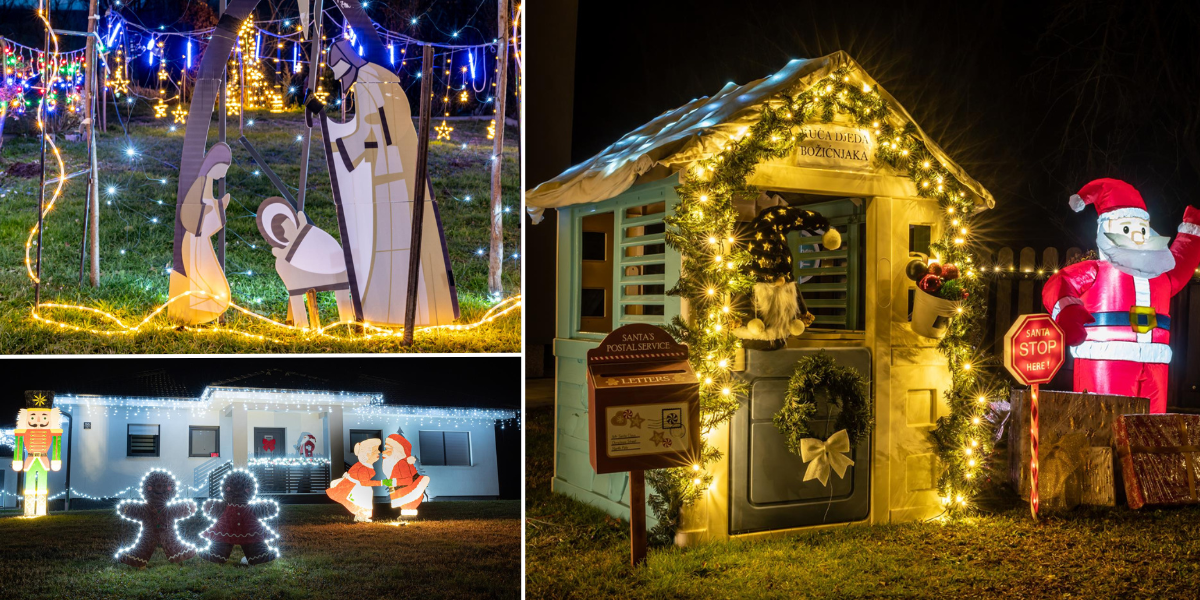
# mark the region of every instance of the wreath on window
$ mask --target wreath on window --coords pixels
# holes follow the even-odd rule
[[[855,463],[847,456],[870,432],[873,422],[873,404],[865,378],[854,369],[836,364],[831,355],[823,351],[799,359],[788,383],[783,406],[773,417],[773,423],[784,437],[790,451],[798,455],[809,465],[804,480],[817,479],[825,486],[831,468],[842,478],[847,467]],[[823,440],[814,437],[809,425],[817,410],[816,397],[824,392],[831,409],[835,406],[840,410],[834,425],[835,432]]]

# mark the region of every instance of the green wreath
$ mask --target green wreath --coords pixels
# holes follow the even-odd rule
[[[851,448],[857,447],[858,441],[868,435],[873,424],[873,405],[866,380],[855,369],[835,364],[832,357],[823,350],[818,353],[803,357],[797,362],[794,373],[789,380],[783,407],[773,416],[773,423],[785,437],[789,450],[800,456],[801,439],[814,437],[808,425],[816,412],[816,400],[819,393],[825,393],[830,404],[839,408],[834,430],[847,430]]]

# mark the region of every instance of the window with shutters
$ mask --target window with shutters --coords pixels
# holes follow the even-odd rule
[[[431,466],[472,466],[470,439],[469,432],[431,431],[419,431],[419,458],[422,465]]]
[[[821,243],[824,231],[807,231],[791,232],[788,236],[789,246],[793,254],[793,272],[808,309],[816,318],[810,329],[865,330],[865,205],[862,199],[849,198],[815,203],[803,203],[804,207],[822,214],[842,235],[842,245],[836,250],[826,249]]]
[[[127,429],[127,457],[160,457],[160,426],[156,424],[128,424]]]
[[[680,259],[678,253],[666,246],[664,217],[678,199],[669,181],[640,190],[627,192],[616,198],[577,209],[572,218],[574,269],[573,280],[573,336],[599,339],[618,327],[635,323],[666,325],[679,311],[679,298],[666,295],[678,278]]]

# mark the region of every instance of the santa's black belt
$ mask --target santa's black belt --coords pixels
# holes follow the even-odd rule
[[[1131,311],[1115,311],[1111,312],[1100,312],[1092,313],[1095,321],[1084,326],[1087,327],[1116,326],[1132,327],[1131,315],[1137,319],[1137,325],[1141,328],[1148,330],[1156,327],[1169,330],[1170,326],[1170,317],[1165,315],[1157,314],[1150,311],[1135,313]]]

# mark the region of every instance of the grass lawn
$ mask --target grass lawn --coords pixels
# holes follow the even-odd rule
[[[184,132],[182,126],[171,132],[169,120],[138,117],[123,123],[110,111],[108,132],[98,136],[101,202],[101,281],[99,289],[79,285],[80,243],[85,212],[86,176],[69,181],[55,209],[47,216],[44,229],[42,301],[84,305],[110,311],[132,326],[166,301],[172,252],[177,172]],[[9,175],[0,178],[0,353],[67,353],[404,352],[398,338],[365,339],[341,328],[325,336],[314,336],[267,324],[233,310],[227,311],[227,327],[270,338],[257,340],[205,326],[203,334],[152,326],[129,336],[67,331],[35,321],[31,316],[33,290],[24,265],[24,243],[36,220],[38,178]],[[486,139],[487,121],[454,121],[453,142],[433,141],[430,145],[429,167],[434,196],[438,200],[456,281],[463,325],[476,322],[494,305],[487,292],[487,251],[489,240],[490,141]],[[274,267],[275,258],[255,226],[255,211],[264,198],[280,195],[237,140],[237,118],[230,118],[228,138],[235,158],[226,180],[232,199],[228,212],[226,268],[234,303],[281,322],[285,319],[287,292]],[[300,113],[251,113],[244,133],[283,181],[293,187],[299,180],[300,133],[304,124]],[[520,350],[520,309],[470,331],[419,331],[413,351],[444,352],[515,352]],[[512,141],[504,157],[504,297],[520,294],[520,225],[518,131],[510,126],[505,138]],[[305,211],[316,225],[337,237],[338,230],[319,129],[314,137]],[[0,173],[15,163],[39,160],[39,142],[33,135],[7,139],[0,154]],[[42,316],[85,328],[111,330],[115,324],[83,311],[42,309]],[[85,144],[58,137],[70,173],[87,168]],[[319,303],[322,324],[338,321],[332,293],[321,293]],[[163,315],[150,325],[169,325]],[[208,141],[216,140],[215,122]]]
[[[768,540],[738,541],[650,551],[646,565],[635,570],[629,567],[628,524],[589,506],[550,492],[553,449],[553,412],[549,409],[531,409],[527,417],[526,576],[528,598],[735,598],[843,598],[866,597],[907,598],[1200,598],[1200,508],[1132,511],[1126,508],[1082,510],[1033,524],[1024,505],[997,514],[955,523],[930,522],[875,526],[853,526]]]
[[[112,560],[115,549],[132,541],[137,526],[120,519],[112,509],[55,513],[39,519],[0,518],[0,598],[77,599],[123,598],[242,599],[509,598],[519,597],[520,541],[518,501],[433,502],[422,505],[420,519],[400,528],[382,522],[353,524],[347,512],[338,505],[282,505],[282,513],[272,524],[282,537],[277,543],[282,557],[259,566],[217,565],[196,557],[176,566],[168,562],[159,548],[147,569],[137,570]],[[185,521],[185,536],[193,536],[207,524],[203,517],[195,516]],[[241,552],[236,547],[230,560],[240,562]]]

